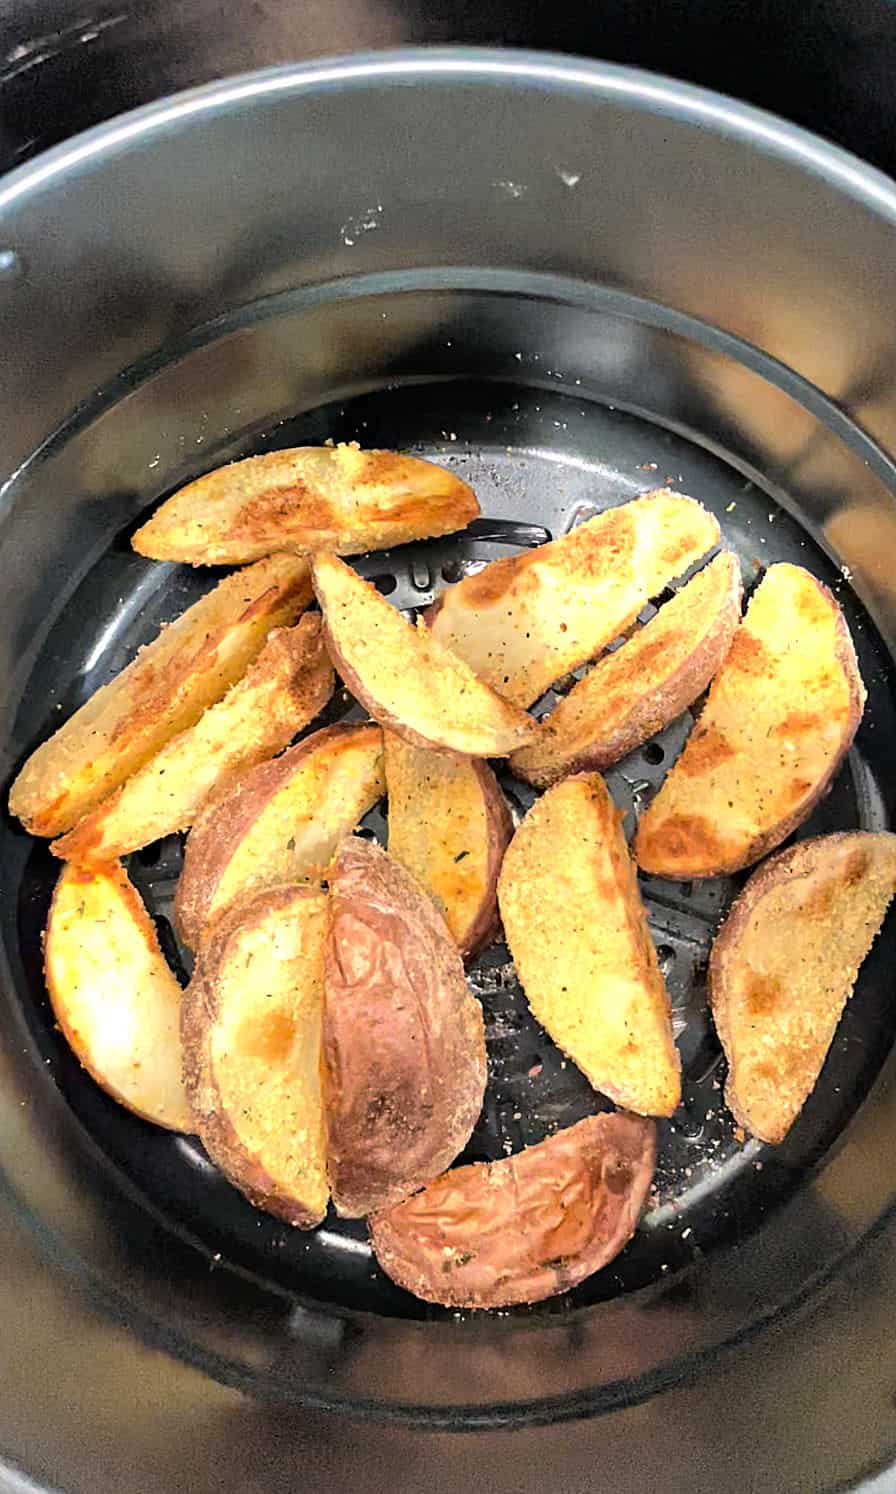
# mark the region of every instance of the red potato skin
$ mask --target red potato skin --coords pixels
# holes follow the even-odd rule
[[[462,959],[469,960],[490,944],[500,930],[500,918],[497,900],[497,886],[503,858],[514,832],[514,826],[510,809],[493,771],[485,761],[478,759],[473,764],[481,785],[486,810],[488,847],[485,890],[478,914],[471,924],[461,946]]]
[[[424,1300],[455,1308],[495,1308],[536,1302],[574,1287],[612,1260],[633,1235],[653,1177],[657,1152],[654,1121],[622,1112],[593,1115],[516,1155],[488,1164],[476,1164],[453,1169],[414,1197],[374,1215],[368,1222],[372,1248],[381,1267],[397,1284]]]
[[[379,727],[338,724],[313,733],[275,759],[257,766],[242,777],[238,784],[208,804],[190,831],[185,845],[184,862],[175,897],[174,916],[178,934],[189,948],[198,948],[207,922],[207,914],[219,880],[236,848],[255,820],[261,807],[282,788],[304,757],[327,741],[361,731],[379,735]]]
[[[209,1043],[218,1012],[216,977],[232,936],[253,921],[261,921],[272,907],[286,907],[298,898],[319,896],[316,890],[289,885],[262,891],[248,904],[224,914],[216,924],[184,995],[181,1018],[185,1088],[200,1138],[211,1159],[253,1205],[300,1229],[311,1229],[321,1222],[322,1214],[309,1211],[298,1199],[278,1193],[276,1184],[264,1168],[250,1158],[222,1106],[209,1061]]]
[[[407,1197],[448,1167],[469,1139],[481,1109],[486,1079],[484,1028],[480,1005],[468,992],[458,951],[439,911],[410,875],[374,843],[348,838],[339,849],[331,870],[329,924],[324,956],[324,1091],[328,1138],[328,1166],[333,1203],[343,1217],[359,1217]]]

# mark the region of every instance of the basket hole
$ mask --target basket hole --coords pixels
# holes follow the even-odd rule
[[[657,956],[661,969],[665,975],[676,961],[676,952],[673,947],[667,944],[662,944],[657,947]]]
[[[653,742],[648,742],[643,750],[643,755],[645,759],[650,765],[655,766],[660,764],[664,761],[665,755],[664,749],[657,743]]]
[[[395,576],[388,573],[370,577],[371,581],[381,595],[389,595],[394,592],[397,586],[397,580]]]

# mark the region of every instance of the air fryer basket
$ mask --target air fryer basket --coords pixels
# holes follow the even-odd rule
[[[869,695],[865,718],[844,770],[801,834],[893,825],[896,607],[893,352],[895,191],[847,158],[744,108],[638,75],[553,61],[435,54],[263,74],[145,111],[37,162],[0,188],[0,303],[5,319],[2,535],[4,747],[7,779],[31,748],[218,575],[149,562],[131,552],[128,538],[151,504],[188,478],[239,455],[332,438],[406,449],[453,467],[475,487],[484,514],[466,533],[356,560],[398,607],[413,609],[482,562],[558,535],[602,508],[662,484],[693,494],[714,511],[751,587],[774,560],[804,563],[834,589],[849,620]],[[721,1101],[724,1070],[704,999],[708,945],[742,877],[687,885],[644,878],[642,888],[673,1002],[685,1081],[681,1111],[661,1124],[657,1186],[639,1234],[620,1258],[573,1293],[532,1309],[483,1316],[430,1309],[392,1285],[375,1267],[362,1225],[334,1219],[307,1235],[255,1211],[212,1168],[197,1141],[156,1131],[114,1105],[83,1072],[54,1027],[42,985],[40,938],[57,863],[6,817],[3,838],[0,1161],[10,1202],[37,1226],[52,1254],[92,1280],[135,1331],[218,1377],[271,1398],[448,1428],[573,1417],[635,1401],[712,1362],[709,1356],[807,1299],[892,1205],[893,920],[868,958],[817,1089],[783,1147],[743,1139]],[[528,1015],[504,946],[493,947],[470,973],[485,1008],[491,1084],[467,1158],[496,1158],[601,1104]],[[629,828],[681,748],[691,721],[686,715],[608,774]],[[173,963],[187,973],[168,918],[182,842],[174,837],[130,859]],[[509,800],[523,813],[533,792],[501,770]],[[340,694],[324,720],[359,712]],[[382,835],[377,810],[362,833]]]

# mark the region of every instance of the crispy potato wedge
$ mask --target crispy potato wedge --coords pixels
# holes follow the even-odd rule
[[[417,746],[448,750],[470,756],[505,756],[532,736],[536,723],[481,682],[463,661],[438,643],[422,621],[416,629],[370,584],[334,555],[318,554],[312,564],[314,587],[323,613],[329,651],[344,683],[376,720]]]
[[[646,602],[718,543],[720,532],[716,519],[691,498],[662,489],[598,515],[553,542],[522,554],[502,558],[444,591],[428,613],[434,637],[466,662],[479,678],[519,707],[531,706],[556,679],[592,659],[633,623]]]
[[[465,958],[482,948],[494,932],[497,920],[497,879],[504,852],[514,830],[508,805],[491,768],[479,760],[414,747],[392,732],[384,732],[388,804],[388,847],[390,854],[414,876],[434,900]]]
[[[183,1003],[182,1026],[185,1082],[197,1129],[204,1146],[226,1177],[255,1205],[300,1228],[312,1228],[325,1216],[328,1198],[321,1078],[321,1041],[326,894],[319,889],[294,885],[264,890],[220,920],[201,955]]]
[[[739,622],[742,591],[739,561],[731,552],[722,552],[619,649],[602,658],[540,724],[534,742],[511,755],[510,764],[513,773],[538,787],[546,787],[573,772],[606,769],[672,721],[706,689],[726,655]]]
[[[508,944],[533,1014],[560,1048],[571,1057],[593,1086],[625,1108],[646,1115],[670,1116],[680,1101],[680,1061],[673,1041],[670,1004],[649,931],[619,815],[599,774],[572,776],[551,789],[530,809],[507,849],[498,884],[499,905]]]
[[[100,862],[130,852],[174,831],[189,829],[210,796],[219,794],[249,768],[274,756],[319,713],[334,691],[334,674],[324,645],[319,614],[309,614],[294,629],[273,631],[247,672],[221,701],[208,708],[194,725],[172,739],[120,789],[49,848],[58,856],[85,864]]]
[[[656,1147],[654,1122],[618,1111],[589,1117],[518,1154],[490,1163],[454,1168],[412,1198],[374,1215],[369,1222],[370,1239],[379,1265],[399,1285],[425,1300],[456,1308],[495,1308],[536,1302],[572,1288],[614,1259],[634,1234],[654,1174]]]
[[[385,792],[382,734],[377,726],[336,725],[316,732],[273,761],[249,770],[233,789],[207,805],[188,836],[175,905],[177,928],[187,946],[198,948],[205,929],[226,910],[256,891],[285,882],[310,882],[323,879],[336,848]]]
[[[306,447],[269,453],[227,465],[194,481],[166,501],[132,539],[137,552],[157,559],[185,561],[195,565],[243,563],[282,550],[304,553],[323,549],[341,554],[355,554],[464,529],[480,512],[474,493],[458,476],[430,462],[384,450],[361,451],[355,444],[330,447]]]
[[[468,992],[460,957],[440,912],[407,872],[375,843],[347,838],[338,851],[331,871],[329,921],[324,960],[324,1084],[329,1178],[334,1207],[343,1216],[358,1217],[401,1200],[433,1179],[453,1161],[470,1137],[481,1108],[486,1078],[484,1027],[480,1003]]]
[[[676,879],[703,878],[736,871],[753,863],[783,841],[806,818],[826,790],[852,742],[862,714],[865,695],[847,625],[831,592],[807,571],[790,563],[771,566],[756,590],[685,749],[640,821],[635,840],[635,857],[645,872]]]
[[[714,943],[709,970],[710,999],[715,1022],[729,1065],[725,1100],[738,1121],[755,1136],[770,1143],[781,1143],[815,1086],[860,967],[880,929],[896,888],[896,834],[848,832],[809,839],[778,853],[755,871],[738,897]]]
[[[292,624],[312,599],[308,562],[290,555],[275,555],[246,570],[230,576],[168,626],[120,674],[95,694],[27,759],[12,787],[8,806],[32,834],[52,837],[70,829],[162,748],[171,737],[189,727],[241,677],[273,628]]]
[[[91,870],[67,864],[56,882],[44,943],[45,977],[56,1021],[82,1065],[110,1096],[146,1120],[177,1131],[194,1130],[183,1082],[180,1025],[182,993],[160,950],[153,923],[121,865],[114,862]]]

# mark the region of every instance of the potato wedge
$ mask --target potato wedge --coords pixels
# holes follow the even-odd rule
[[[82,1065],[110,1096],[146,1120],[177,1131],[194,1130],[183,1082],[180,1025],[182,990],[162,955],[150,916],[120,863],[111,863],[93,870],[67,865],[60,874],[53,897],[44,944],[45,977],[56,1021]]]
[[[455,474],[421,459],[382,450],[362,451],[354,444],[331,447],[302,447],[248,458],[218,469],[194,481],[166,501],[132,539],[137,552],[158,559],[185,561],[194,565],[243,563],[277,551],[311,552],[322,549],[341,554],[355,554],[463,529],[481,511],[472,489]]]
[[[490,1163],[454,1168],[414,1197],[375,1215],[369,1221],[370,1238],[379,1266],[399,1285],[425,1300],[456,1308],[495,1308],[536,1302],[572,1288],[614,1259],[634,1234],[654,1174],[656,1147],[654,1122],[616,1111],[589,1117],[518,1154]]]
[[[341,844],[331,871],[329,921],[324,960],[324,1084],[329,1178],[334,1207],[344,1217],[358,1217],[407,1197],[447,1168],[468,1141],[482,1106],[486,1077],[484,1026],[480,1004],[467,990],[460,957],[440,912],[407,872],[374,843],[349,838]]]
[[[326,894],[319,889],[293,885],[261,891],[219,922],[203,952],[184,998],[182,1022],[185,1082],[197,1130],[206,1150],[225,1175],[254,1205],[300,1228],[312,1228],[325,1216],[328,1200],[321,1080],[321,1038]]]
[[[782,842],[808,815],[826,790],[852,742],[862,714],[865,695],[847,625],[833,596],[822,583],[801,567],[783,563],[771,566],[756,590],[685,749],[640,821],[635,841],[635,857],[645,872],[676,879],[703,878],[736,871],[753,863]]]
[[[498,884],[499,904],[507,941],[533,1014],[558,1046],[573,1059],[592,1085],[624,1108],[646,1115],[670,1116],[680,1101],[680,1063],[672,1035],[670,1003],[649,931],[619,815],[599,774],[572,776],[549,790],[529,811],[507,849]]]
[[[742,591],[739,561],[731,552],[722,552],[661,608],[652,619],[618,650],[602,658],[540,724],[534,742],[511,755],[510,767],[516,775],[539,787],[546,787],[573,772],[606,769],[672,721],[706,689],[726,655],[739,622]]]
[[[292,624],[312,599],[308,562],[289,555],[275,555],[246,570],[229,576],[169,625],[121,673],[95,694],[29,757],[12,786],[8,806],[32,834],[51,837],[68,830],[120,786],[173,736],[189,727],[241,677],[273,628]]]
[[[388,852],[415,877],[435,901],[464,957],[481,949],[494,932],[497,919],[497,879],[504,852],[514,830],[508,805],[491,768],[480,760],[414,747],[392,732],[384,732],[388,804]]]
[[[729,1065],[725,1100],[738,1121],[752,1134],[770,1143],[781,1143],[814,1088],[861,965],[879,931],[896,888],[896,834],[848,832],[809,839],[778,853],[755,871],[734,904],[714,944],[709,967],[710,998],[714,1019]]]
[[[386,792],[381,729],[371,725],[338,725],[316,732],[273,761],[249,770],[234,788],[205,808],[188,836],[175,905],[177,928],[188,947],[198,948],[206,928],[226,910],[256,891],[285,882],[312,882],[323,878],[338,844]]]
[[[217,795],[250,768],[274,756],[319,713],[332,694],[335,679],[324,644],[319,614],[310,614],[293,629],[272,631],[256,660],[222,700],[207,709],[194,725],[172,739],[113,795],[49,848],[58,856],[85,864],[104,861],[142,847],[172,832],[189,829],[210,796]]]
[[[466,661],[478,677],[515,705],[529,707],[558,678],[593,658],[633,623],[646,602],[718,543],[720,531],[716,519],[691,498],[663,489],[599,514],[553,542],[527,552],[498,560],[446,590],[427,614],[435,639]]]
[[[312,565],[314,586],[323,614],[331,657],[346,686],[381,725],[389,727],[414,745],[442,749],[470,756],[504,756],[533,736],[535,723],[480,681],[466,664],[437,642],[423,622],[416,629],[368,583],[335,555],[317,554]]]

